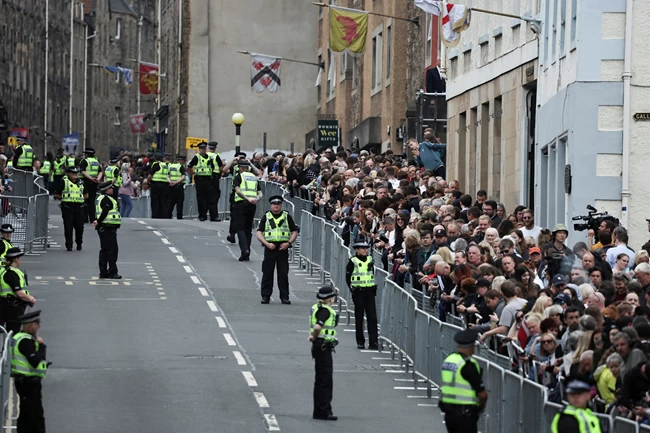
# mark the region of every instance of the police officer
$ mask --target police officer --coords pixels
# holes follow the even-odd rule
[[[188,164],[188,171],[194,176],[194,180],[196,187],[199,221],[206,221],[209,210],[211,220],[216,220],[217,216],[217,209],[214,200],[214,194],[212,190],[212,175],[214,168],[214,163],[207,153],[207,143],[203,142],[198,145],[199,151]]]
[[[235,194],[233,211],[234,229],[237,234],[239,246],[241,253],[239,261],[249,261],[250,257],[250,249],[252,238],[252,233],[253,221],[256,213],[257,201],[261,199],[263,195],[257,177],[249,172],[250,164],[247,160],[241,160],[238,162],[239,172],[232,182],[235,186]]]
[[[18,318],[22,326],[22,331],[15,334],[11,343],[11,371],[20,402],[19,415],[17,422],[17,433],[45,433],[45,422],[42,401],[42,381],[45,377],[48,366],[46,359],[46,346],[42,338],[38,334],[40,327],[40,309],[23,315]]]
[[[449,433],[474,433],[478,432],[477,423],[480,412],[485,408],[488,397],[482,381],[482,372],[478,363],[473,357],[477,335],[476,331],[468,329],[457,333],[454,337],[457,347],[457,351],[449,355],[442,364],[442,381],[440,407],[445,414],[445,424]]]
[[[183,155],[177,155],[176,159],[176,163],[169,164],[170,194],[171,199],[167,211],[167,218],[169,219],[173,218],[173,212],[175,206],[176,208],[177,219],[182,220],[183,218],[184,190],[186,178],[186,172],[185,165],[186,157]]]
[[[118,274],[117,264],[118,254],[117,230],[121,227],[121,219],[118,202],[113,197],[113,184],[110,182],[102,183],[99,188],[102,194],[99,195],[96,206],[97,220],[93,222],[99,236],[100,241],[99,264],[100,273],[99,277],[109,279],[119,279],[123,278]]]
[[[50,176],[52,171],[52,164],[49,159],[44,159],[39,170],[39,175],[43,177],[43,183],[45,187],[45,188],[49,190],[50,186],[49,185]]]
[[[377,288],[374,277],[374,261],[368,254],[369,245],[364,242],[359,242],[352,245],[355,251],[355,255],[349,259],[346,269],[346,280],[347,284],[350,289],[355,308],[355,323],[357,347],[363,350],[365,346],[364,325],[364,313],[366,315],[369,341],[369,350],[378,350],[378,336],[377,317],[375,300]]]
[[[218,205],[221,193],[220,190],[221,168],[224,164],[220,157],[219,153],[216,152],[216,148],[219,142],[208,142],[208,154],[213,162],[212,187],[214,195],[215,204],[217,211],[217,215],[214,221],[221,221],[221,220],[218,214]]]
[[[17,137],[19,144],[16,148],[14,152],[13,163],[14,168],[30,172],[34,171],[33,170],[34,154],[33,149],[26,141],[26,137]]]
[[[78,167],[76,156],[74,155],[70,155],[66,157],[66,168]]]
[[[122,177],[118,165],[119,161],[118,157],[113,159],[109,160],[109,166],[106,167],[104,173],[104,181],[113,183],[113,192],[112,197],[117,200],[118,196],[118,190],[122,183]]]
[[[228,162],[222,169],[222,174],[226,175],[232,172],[233,181],[239,172],[239,166],[237,165],[238,161],[242,160],[246,160],[246,153],[240,152],[241,153],[235,154],[234,159]],[[235,229],[234,220],[232,217],[232,211],[231,216],[229,227],[229,234],[226,239],[231,243],[235,243]],[[234,181],[231,185],[230,200],[230,209],[232,210],[234,206],[235,192],[235,186]],[[250,165],[250,170],[254,175],[259,175],[259,170],[254,165]]]
[[[261,288],[262,304],[269,304],[273,289],[273,279],[276,266],[278,273],[278,285],[282,304],[291,304],[289,297],[289,257],[288,253],[289,249],[296,239],[298,234],[298,229],[292,217],[287,212],[282,210],[283,197],[278,194],[269,198],[271,210],[262,217],[255,237],[264,245],[264,257],[262,265],[262,275]]]
[[[585,433],[601,433],[601,428],[599,420],[588,407],[591,397],[589,384],[579,380],[573,380],[568,382],[566,390],[567,397],[569,404],[563,408],[561,412],[557,413],[554,418],[551,427],[551,433],[572,433],[576,432]]]
[[[85,191],[85,186],[78,178],[78,169],[74,167],[67,168],[67,174],[55,189],[54,194],[55,199],[61,200],[61,207],[64,228],[66,251],[72,251],[73,239],[73,228],[75,233],[75,238],[78,250],[82,249],[84,225],[84,201],[87,200],[88,195]]]
[[[337,417],[333,415],[331,404],[333,389],[333,364],[332,353],[338,342],[336,337],[337,333],[335,328],[338,324],[338,317],[332,305],[336,299],[337,293],[332,286],[327,285],[320,288],[317,294],[318,302],[312,306],[310,317],[310,331],[309,340],[312,344],[311,353],[315,363],[315,378],[313,394],[314,403],[313,410],[313,419],[336,421]]]
[[[16,319],[24,313],[28,305],[32,306],[36,303],[34,297],[30,295],[27,289],[28,284],[27,277],[20,268],[21,258],[24,254],[19,248],[15,247],[8,250],[5,256],[6,264],[0,268],[0,321],[8,332],[13,330],[14,334],[20,330],[20,324]]]
[[[9,249],[13,247],[11,240],[14,229],[11,224],[2,224],[0,227],[0,236],[1,241],[0,246],[0,258],[4,258]]]
[[[53,180],[52,184],[54,189],[60,184],[61,180],[65,174],[66,166],[67,161],[65,155],[63,153],[63,149],[58,149],[53,164]]]
[[[101,181],[103,177],[99,160],[95,156],[95,150],[90,147],[84,150],[85,158],[80,161],[79,165],[79,169],[82,175],[84,186],[84,191],[87,196],[85,203],[86,204],[85,213],[86,217],[85,222],[91,223],[96,219],[95,210],[95,204],[97,192],[97,186]]]
[[[149,173],[149,179],[151,187],[151,217],[157,219],[166,217],[167,213],[166,207],[169,195],[169,185],[170,181],[168,173],[168,166],[163,160],[163,155],[158,153],[154,155],[155,161],[151,166]]]

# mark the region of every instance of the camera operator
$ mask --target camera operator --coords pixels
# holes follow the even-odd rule
[[[605,246],[600,242],[600,238],[596,234],[593,229],[588,229],[588,246],[592,251]],[[605,232],[609,232],[611,234],[617,225],[613,219],[605,218],[607,219],[602,219],[598,228],[598,234]],[[595,245],[593,242],[595,237],[598,242]]]

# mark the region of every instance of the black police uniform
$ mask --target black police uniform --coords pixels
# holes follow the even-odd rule
[[[18,161],[24,150],[23,148],[23,144],[22,144],[18,146],[17,146],[14,151],[13,162],[13,167],[17,169],[23,170],[28,172],[32,172],[33,168],[33,164],[34,158],[32,155],[32,164],[27,166],[23,166],[19,165]]]
[[[101,209],[101,213],[97,218],[97,224],[96,228],[100,242],[100,247],[98,264],[101,278],[120,279],[121,277],[118,273],[118,269],[116,263],[118,258],[119,248],[117,238],[117,231],[122,224],[111,224],[105,223],[110,211],[113,210],[113,204],[108,196],[102,196],[98,204]],[[104,184],[100,189],[106,191],[111,184]],[[117,207],[116,210],[119,216],[119,204],[116,200]]]
[[[170,193],[169,185],[168,181],[154,181],[153,178],[157,172],[163,168],[162,165],[166,163],[161,160],[156,160],[151,166],[149,173],[152,177],[150,182],[151,188],[151,217],[157,219],[165,218],[167,214],[167,205],[169,201]]]
[[[378,349],[378,331],[376,305],[375,299],[376,299],[377,286],[358,288],[353,289],[351,279],[355,266],[350,258],[346,267],[346,282],[351,291],[355,310],[355,333],[358,348],[362,348],[365,346],[364,323],[364,314],[367,321],[369,348],[373,350]],[[371,262],[368,266],[369,272],[374,273],[374,263],[372,257],[366,256],[355,255],[360,261],[365,262],[369,261]]]
[[[218,213],[218,206],[221,193],[220,187],[221,171],[224,165],[222,160],[217,153],[213,161],[214,167],[215,170],[218,166],[220,169],[220,173],[218,174],[213,173],[212,178],[212,189],[214,197],[215,203],[216,208]],[[208,142],[209,152],[213,151],[209,148],[211,147],[216,151],[217,142]],[[220,221],[220,219],[217,212],[216,216],[215,221]]]
[[[249,260],[252,237],[252,230],[257,206],[245,200],[235,201],[232,211],[233,228],[237,235],[239,245],[241,253],[239,261],[245,261]],[[233,186],[242,188],[243,179],[240,172],[233,180]],[[261,186],[258,180],[257,185],[257,191],[261,191]]]
[[[315,377],[313,393],[313,419],[331,420],[333,421],[338,418],[333,415],[331,403],[333,395],[333,360],[332,353],[336,344],[327,341],[323,338],[321,333],[318,338],[312,342],[311,353],[315,363]],[[326,308],[320,306],[316,312],[317,325],[323,326],[330,317],[330,311]],[[332,287],[325,286],[320,289],[317,296],[320,299],[325,299],[337,295]],[[338,322],[338,315],[335,320]]]
[[[85,217],[86,218],[85,212],[86,204],[82,203],[62,202],[60,205],[64,227],[65,245],[68,251],[72,251],[73,241],[73,229],[74,231],[74,239],[77,246],[77,250],[82,250]],[[66,174],[60,183],[54,190],[55,195],[61,195],[65,187],[65,179],[69,177]],[[86,194],[85,185],[78,177],[75,183],[83,187],[82,194]],[[93,201],[93,216],[94,214],[95,205]],[[67,170],[75,169],[74,167]]]
[[[92,223],[96,219],[95,210],[95,205],[97,193],[97,183],[84,177],[81,173],[88,170],[88,162],[86,159],[82,159],[79,164],[79,179],[83,182],[84,188],[84,193],[88,195],[85,201],[85,207],[83,208],[84,214],[84,222],[88,223]]]
[[[199,219],[201,221],[206,221],[208,213],[209,212],[211,221],[216,221],[218,216],[217,211],[217,205],[214,199],[214,192],[212,186],[212,171],[214,167],[214,164],[211,158],[206,154],[205,157],[197,153],[188,164],[188,168],[195,168],[199,163],[199,158],[207,159],[206,163],[210,170],[210,175],[199,176],[195,171],[193,178],[195,183],[198,209]],[[207,144],[201,143],[198,148],[203,148],[207,147]]]
[[[264,246],[264,257],[262,265],[261,295],[262,299],[262,303],[268,303],[273,292],[274,278],[274,273],[276,266],[278,273],[277,278],[281,301],[286,304],[290,304],[289,297],[289,249],[281,251],[279,248],[283,242],[269,242],[277,246],[272,250]],[[289,229],[289,233],[297,232],[298,228],[295,223],[292,217],[287,213],[286,215]],[[264,233],[267,221],[267,217],[265,213],[261,220],[258,228],[258,232]],[[268,201],[279,200],[284,200],[279,196],[273,196]],[[279,217],[284,211],[277,215],[272,213],[275,217]]]
[[[20,299],[16,296],[6,296],[4,297],[0,297],[0,324],[9,332],[17,333],[20,329],[20,324],[17,319],[18,317],[22,315],[30,304]],[[2,278],[7,285],[11,287],[11,289],[14,293],[21,290],[26,290],[28,287],[21,287],[19,276],[16,272],[10,269],[7,269]],[[25,273],[25,280],[27,280],[27,276]]]
[[[167,212],[167,219],[173,219],[173,214],[174,208],[176,208],[177,219],[182,220],[183,218],[183,211],[185,191],[184,192],[185,182],[181,182],[173,186],[170,186],[170,201],[168,205]],[[184,163],[184,156],[182,159],[183,161],[180,166],[179,171],[181,178],[186,174],[186,169]],[[171,168],[172,163],[168,164]],[[180,156],[176,159],[181,159]],[[175,164],[179,164],[178,162]]]
[[[17,422],[17,433],[46,433],[44,414],[42,402],[42,378],[26,376],[18,374],[13,374],[15,387],[19,397],[20,405],[19,416]],[[34,339],[30,338],[22,338],[17,346],[18,350],[26,359],[28,363],[35,369],[39,366],[39,364],[46,361],[46,354],[47,346],[43,343],[38,343],[38,351],[36,348],[36,343]],[[23,324],[30,323],[40,319],[40,310],[36,310],[19,317],[18,321]]]
[[[1,236],[0,241],[0,257],[5,257],[5,256],[9,249],[13,247],[13,244],[7,239]],[[2,224],[0,227],[0,233],[13,233],[15,228],[10,224]]]

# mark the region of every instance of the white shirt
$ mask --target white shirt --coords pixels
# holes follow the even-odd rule
[[[629,265],[633,266],[635,259],[635,253],[624,244],[619,245],[611,248],[607,250],[606,260],[610,265],[613,270],[616,263],[616,258],[619,254],[624,253],[629,256]]]
[[[529,230],[524,227],[520,229],[524,237],[529,237],[529,236],[533,238],[536,244],[537,244],[538,237],[540,233],[542,228],[539,226],[535,226],[531,229]]]

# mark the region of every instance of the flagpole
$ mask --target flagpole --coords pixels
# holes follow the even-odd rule
[[[137,56],[138,68],[141,60],[141,48],[142,34],[143,18],[141,15],[138,21],[138,43]],[[140,114],[141,106],[141,97],[140,84],[140,80],[138,80],[138,85],[136,86],[137,100],[137,114]],[[140,132],[136,136],[136,148],[139,153],[140,150]]]
[[[324,69],[324,67],[325,63],[323,62],[319,64],[319,63],[310,62],[292,59],[285,58],[283,57],[278,57],[283,61],[298,63],[300,63],[310,65],[317,66]],[[243,54],[250,55],[253,54],[248,51],[245,51],[237,50],[237,52]]]
[[[372,15],[390,18],[410,22],[415,24],[419,26],[419,18],[412,19],[408,18],[401,17],[373,12],[346,8],[340,7],[336,8],[343,9],[348,9],[352,11],[356,11],[366,13]],[[328,7],[330,6],[324,3],[312,2],[312,4],[321,7]]]
[[[500,12],[471,7],[469,10],[475,12],[479,12],[489,14],[518,19],[529,22],[534,22],[538,21],[531,17],[526,17],[513,14],[511,14]]]

